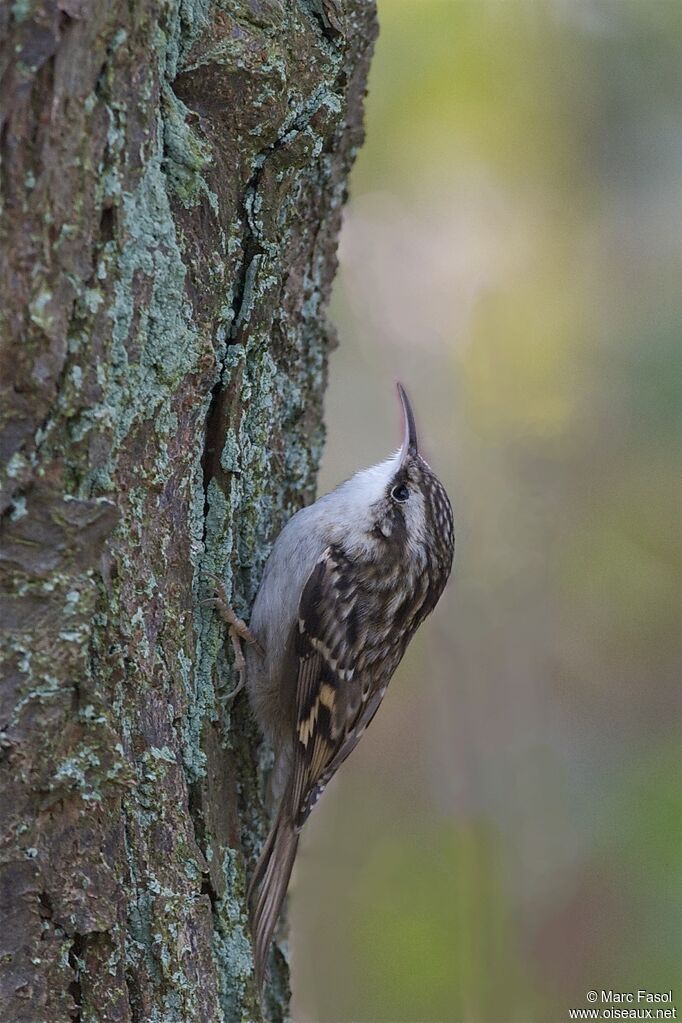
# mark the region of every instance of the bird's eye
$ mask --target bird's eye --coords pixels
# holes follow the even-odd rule
[[[407,486],[403,483],[395,486],[391,492],[391,497],[396,501],[400,503],[406,502],[410,496],[410,492]]]

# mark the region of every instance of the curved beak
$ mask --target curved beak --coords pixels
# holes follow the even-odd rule
[[[416,456],[418,453],[418,445],[416,425],[412,408],[405,390],[402,385],[398,382],[397,387],[403,410],[403,417],[404,429],[402,446],[400,452],[400,457],[401,463],[409,456]]]

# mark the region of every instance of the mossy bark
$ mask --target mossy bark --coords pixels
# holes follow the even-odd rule
[[[371,0],[111,0],[19,0],[0,9],[1,38],[2,368],[1,381],[3,685],[0,704],[3,845],[0,852],[2,1017],[17,1023],[258,1020],[244,898],[246,878],[266,825],[260,792],[268,758],[243,698],[227,700],[235,680],[217,613],[200,604],[211,588],[205,573],[220,572],[246,615],[271,541],[287,517],[313,494],[322,438],[321,405],[331,333],[325,317],[348,170],[362,137],[361,108],[375,24]],[[265,1017],[285,1019],[289,976],[280,949],[274,953]]]

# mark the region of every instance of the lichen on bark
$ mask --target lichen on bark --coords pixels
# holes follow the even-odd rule
[[[370,0],[169,0],[100,4],[91,0],[24,0],[0,11],[2,295],[0,442],[2,461],[0,568],[3,633],[0,753],[3,773],[1,880],[4,925],[0,939],[3,1014],[12,1021],[259,1021],[245,908],[246,877],[266,825],[260,790],[268,758],[244,700],[228,700],[235,681],[220,619],[200,602],[209,592],[208,572],[222,574],[246,614],[272,540],[291,511],[312,498],[323,437],[321,406],[332,334],[325,317],[347,175],[361,137],[361,107],[376,20]],[[281,949],[274,955],[264,1018],[286,1019],[289,981]]]

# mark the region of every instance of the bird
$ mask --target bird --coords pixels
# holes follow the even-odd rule
[[[414,413],[403,385],[397,384],[403,415],[403,444],[391,457],[358,473],[291,517],[276,539],[267,560],[248,625],[233,612],[221,580],[216,576],[213,602],[228,625],[241,682],[232,695],[246,685],[254,715],[275,756],[271,787],[277,811],[249,884],[248,899],[256,988],[262,991],[270,945],[294,865],[301,829],[331,778],[357,745],[379,708],[390,680],[419,625],[436,606],[451,572],[455,542],[453,511],[446,490],[419,450]]]

